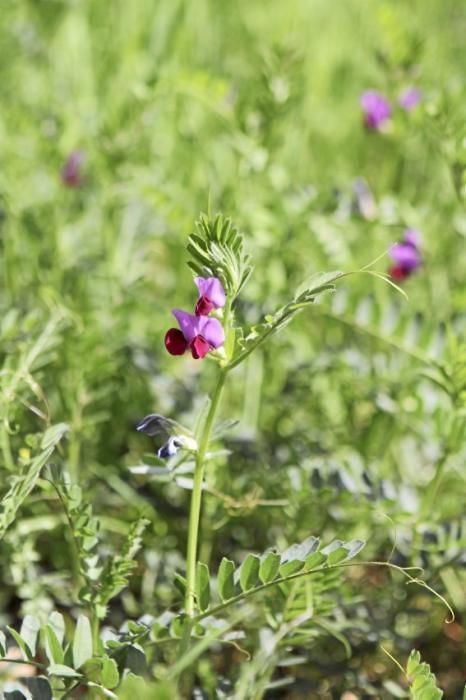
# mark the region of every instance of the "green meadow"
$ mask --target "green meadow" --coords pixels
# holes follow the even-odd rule
[[[466,681],[466,283],[466,5],[459,0],[191,0],[1,0],[0,23],[0,700],[101,699],[361,700],[368,698],[461,699]],[[220,280],[226,301],[191,321],[205,358],[193,359],[193,340],[172,316],[172,308],[193,313],[199,295],[192,277]],[[360,99],[371,90],[387,115],[369,114]],[[175,327],[184,356],[167,353],[165,333]],[[224,339],[213,345],[205,323],[221,325]],[[406,91],[415,89],[415,104],[405,107]]]

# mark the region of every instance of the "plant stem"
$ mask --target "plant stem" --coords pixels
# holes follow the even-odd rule
[[[53,481],[49,481],[57,494],[63,509],[68,525],[68,537],[71,545],[70,549],[72,570],[73,574],[73,581],[76,594],[80,586],[85,582],[81,572],[80,565],[79,547],[75,537],[73,523],[70,516],[67,503],[60,489],[59,485],[54,483]]]
[[[3,663],[9,663],[23,665],[30,665],[35,667],[45,672],[46,668],[45,665],[35,661],[20,659],[4,657],[0,657],[0,661],[3,665]]]
[[[287,576],[282,576],[238,594],[233,597],[198,614],[192,619],[192,624],[196,624],[209,616],[215,616],[224,610],[237,603],[243,601],[275,586],[285,583],[331,570],[335,570],[357,566],[363,566],[382,567],[399,572],[408,579],[408,583],[413,583],[426,588],[444,603],[454,618],[453,612],[445,599],[421,579],[411,576],[409,571],[413,570],[422,571],[422,567],[401,567],[390,562],[378,561],[359,561],[355,562],[344,562],[333,564],[325,563],[313,569],[306,569]]]
[[[8,429],[6,420],[3,420],[3,424],[2,426],[0,435],[1,449],[3,455],[5,467],[10,471],[14,471],[15,467],[10,444]]]
[[[99,655],[100,651],[99,647],[100,637],[100,624],[97,612],[94,606],[91,606],[90,611],[90,617],[92,637],[93,652],[95,656]]]
[[[427,517],[434,505],[443,475],[445,466],[449,456],[449,451],[445,450],[437,465],[434,476],[426,487],[421,505],[421,518]]]
[[[185,612],[191,619],[195,612],[195,586],[198,540],[202,495],[202,484],[204,472],[205,458],[213,424],[218,408],[227,373],[227,369],[222,368],[212,398],[210,407],[199,441],[199,446],[196,459],[188,529],[186,588],[185,603]]]

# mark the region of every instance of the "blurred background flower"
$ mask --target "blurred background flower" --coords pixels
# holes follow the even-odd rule
[[[360,99],[360,103],[364,114],[364,124],[370,129],[377,130],[381,130],[382,128],[391,117],[392,110],[389,102],[382,94],[374,90],[368,90],[363,93]]]
[[[422,98],[422,92],[418,88],[414,87],[407,87],[401,94],[399,99],[399,103],[402,108],[406,111],[411,111],[418,105]]]
[[[79,187],[83,182],[83,168],[85,160],[85,153],[79,150],[71,152],[64,165],[61,172],[63,183],[68,187],[72,188]]]
[[[419,232],[413,229],[407,229],[404,234],[404,238],[402,242],[394,245],[390,248],[389,254],[394,263],[390,270],[390,275],[394,281],[403,281],[422,265],[422,259],[419,247],[420,237]]]

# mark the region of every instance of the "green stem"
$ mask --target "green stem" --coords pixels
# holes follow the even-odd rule
[[[90,617],[92,636],[93,652],[95,656],[98,656],[100,652],[99,646],[100,638],[100,625],[98,616],[95,607],[91,605],[90,612]]]
[[[436,498],[440,485],[448,458],[449,453],[446,449],[437,465],[435,473],[425,490],[425,494],[421,506],[421,518],[425,517],[430,513]]]
[[[6,420],[4,420],[3,423],[0,436],[1,444],[1,450],[3,455],[5,467],[10,471],[14,471],[15,467],[10,444],[8,429]]]
[[[63,509],[68,525],[68,536],[70,543],[71,564],[72,566],[73,580],[75,592],[77,594],[79,588],[84,582],[84,578],[81,572],[80,563],[79,546],[75,536],[73,523],[69,512],[67,503],[62,494],[59,485],[54,483],[53,481],[49,481],[57,494]]]
[[[0,657],[0,663],[8,663],[24,665],[30,665],[35,667],[43,671],[45,671],[47,667],[43,664],[29,660],[19,659],[4,657]]]
[[[221,397],[227,373],[227,369],[221,369],[212,398],[210,407],[199,441],[199,445],[196,459],[188,529],[187,560],[185,611],[189,618],[193,618],[195,611],[195,587],[198,540],[202,495],[202,485],[204,473],[205,459],[211,432]]]

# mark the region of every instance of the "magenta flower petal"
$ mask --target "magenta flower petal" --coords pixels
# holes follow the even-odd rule
[[[181,330],[187,342],[190,343],[196,336],[200,334],[199,327],[200,317],[188,313],[179,309],[175,309],[171,311],[177,320]]]
[[[405,232],[404,238],[404,242],[416,248],[419,247],[420,241],[420,236],[418,231],[414,229],[406,229]]]
[[[395,282],[402,282],[408,278],[411,272],[402,267],[397,265],[393,265],[389,271],[389,275],[391,279]]]
[[[174,328],[167,330],[165,338],[165,346],[168,352],[172,355],[182,355],[187,350],[188,344],[181,330]]]
[[[201,359],[211,350],[215,349],[223,345],[225,338],[224,330],[221,324],[217,319],[204,316],[196,316],[179,309],[174,309],[172,312],[179,324],[180,328],[179,334],[185,339],[186,345],[190,347],[192,354],[195,359]],[[171,329],[167,334],[166,339],[166,344],[167,350],[173,354],[182,354],[181,350],[183,349],[182,338],[177,337],[175,329]]]
[[[221,282],[218,278],[214,277],[204,278],[200,277],[196,277],[194,281],[198,289],[200,298],[204,297],[214,305],[214,308],[221,308],[225,305],[226,297],[225,291]]]
[[[421,257],[419,251],[414,246],[404,243],[403,243],[393,245],[390,249],[389,254],[392,259],[397,265],[405,270],[410,271],[414,270],[421,265]]]
[[[361,95],[360,102],[361,106],[365,115],[365,122],[368,128],[378,130],[391,116],[391,107],[387,99],[379,92],[372,90],[368,90]]]
[[[224,344],[225,338],[224,330],[221,324],[217,319],[204,316],[196,317],[199,321],[198,328],[199,326],[198,334],[202,336],[209,344],[212,348],[217,348]]]
[[[402,93],[399,99],[399,104],[405,111],[409,111],[413,110],[422,99],[422,92],[418,88],[414,87],[407,87]]]
[[[200,335],[194,339],[190,345],[192,355],[194,359],[203,359],[208,352],[212,349],[208,342]]]
[[[205,296],[201,296],[198,300],[195,309],[195,316],[207,316],[215,309],[215,305]]]

